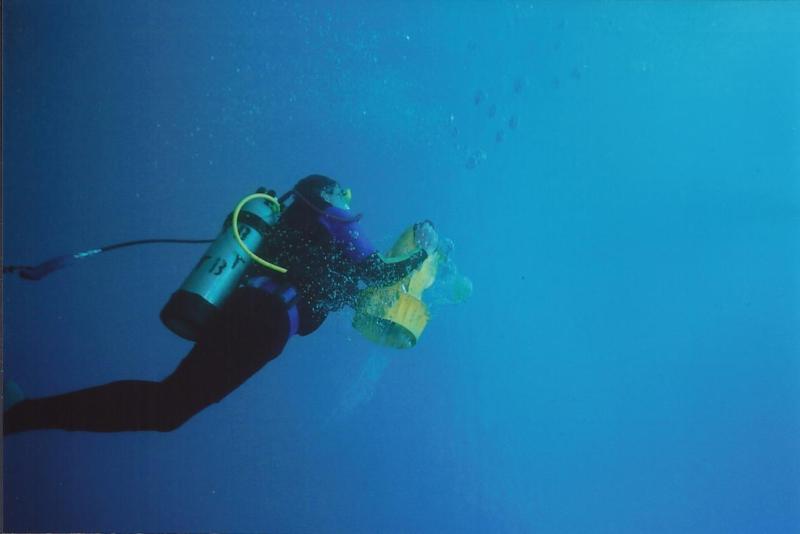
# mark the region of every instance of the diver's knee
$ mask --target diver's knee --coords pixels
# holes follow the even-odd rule
[[[158,417],[155,430],[162,432],[171,432],[181,427],[200,411],[199,410],[195,411],[185,410],[177,410],[173,407],[168,407]]]
[[[204,409],[210,403],[198,398],[194,400],[189,392],[175,387],[172,384],[166,383],[159,402],[155,419],[156,424],[154,429],[160,432],[171,432],[181,427],[192,418]]]
[[[158,423],[155,429],[156,431],[165,433],[174,431],[181,427],[190,418],[170,418],[168,419],[159,419]]]

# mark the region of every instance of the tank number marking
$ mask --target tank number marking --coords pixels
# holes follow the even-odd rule
[[[197,264],[195,268],[195,270],[200,268],[203,263],[210,259],[211,259],[212,256],[208,255],[204,255]]]
[[[245,259],[241,256],[237,254],[233,264],[231,267],[232,269],[236,269],[240,264],[244,264],[245,263]]]
[[[200,269],[204,264],[206,262],[213,259],[210,265],[207,269],[207,272],[215,276],[222,275],[229,266],[232,271],[241,265],[246,265],[246,259],[243,257],[237,254],[231,265],[226,259],[219,257],[214,257],[207,255],[202,257],[195,269]]]

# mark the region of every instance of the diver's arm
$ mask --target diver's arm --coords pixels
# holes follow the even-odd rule
[[[359,265],[359,277],[370,285],[386,286],[396,282],[404,278],[409,274],[420,266],[424,260],[428,257],[428,253],[423,249],[418,249],[408,256],[404,257],[384,259],[379,253],[375,252],[366,257]]]

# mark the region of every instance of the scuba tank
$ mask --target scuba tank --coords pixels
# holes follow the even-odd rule
[[[205,252],[178,290],[174,292],[160,313],[160,317],[165,326],[179,336],[192,341],[197,340],[205,327],[240,283],[249,267],[255,262],[281,272],[286,270],[262,260],[251,251],[258,249],[269,231],[269,227],[277,222],[280,214],[280,205],[273,194],[266,194],[266,189],[260,187],[256,193],[241,200],[234,211],[226,219],[218,236]]]

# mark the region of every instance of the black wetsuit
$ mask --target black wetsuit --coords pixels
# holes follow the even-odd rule
[[[40,429],[56,429],[107,432],[143,430],[171,431],[211,404],[218,402],[282,352],[290,336],[290,323],[284,302],[275,295],[244,285],[236,289],[213,322],[172,374],[160,381],[125,380],[55,396],[22,401],[4,413],[4,434]],[[320,326],[329,312],[351,303],[361,283],[384,285],[403,278],[427,257],[423,250],[402,261],[387,264],[374,252],[354,261],[348,250],[349,244],[337,241],[320,221],[320,212],[302,203],[296,203],[285,212],[272,235],[261,250],[261,254],[288,268],[288,274],[277,277],[278,281],[291,283],[299,293],[300,335],[307,335]]]

